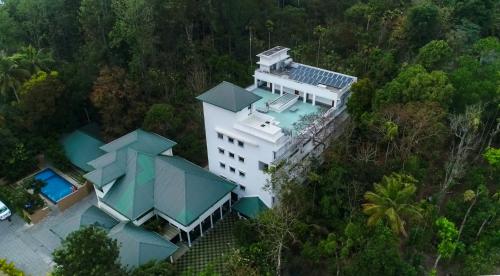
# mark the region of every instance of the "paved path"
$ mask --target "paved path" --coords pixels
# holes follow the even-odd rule
[[[180,275],[197,275],[211,265],[215,273],[225,274],[224,265],[225,257],[235,245],[235,240],[233,234],[233,227],[238,218],[233,212],[228,215],[226,215],[222,221],[218,221],[216,225],[202,237],[196,241],[189,251],[183,255],[180,259],[175,262],[177,268]]]
[[[61,225],[77,225],[75,222],[80,216],[83,211],[89,206],[96,203],[95,193],[93,193],[87,197],[62,213],[56,210],[51,212],[49,216],[37,225],[28,225],[17,215],[12,215],[12,221],[0,221],[0,258],[4,258],[15,263],[16,267],[22,270],[29,275],[38,276],[44,276],[51,271],[53,264],[51,256],[52,251],[60,246],[61,238],[52,230]]]

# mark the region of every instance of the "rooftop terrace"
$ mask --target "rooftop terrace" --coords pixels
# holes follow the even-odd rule
[[[300,118],[305,115],[316,113],[320,111],[326,111],[325,108],[317,105],[315,106],[308,103],[304,103],[300,100],[295,103],[280,113],[270,110],[266,113],[262,113],[272,117],[278,122],[279,122],[278,126],[283,129],[285,129],[293,131],[295,127],[294,124],[300,121]],[[281,96],[278,94],[273,94],[269,91],[259,88],[252,90],[251,92],[263,98],[254,103],[254,104],[257,109],[266,109],[266,102],[270,102],[276,99]]]

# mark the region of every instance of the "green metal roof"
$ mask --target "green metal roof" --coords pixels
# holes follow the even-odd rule
[[[110,238],[117,240],[120,248],[120,260],[121,264],[130,268],[139,266],[150,261],[160,261],[164,260],[173,254],[179,247],[154,232],[145,230],[130,223],[121,223],[112,229],[109,234]]]
[[[116,151],[125,147],[133,148],[135,150],[150,154],[155,155],[159,154],[171,148],[176,145],[176,142],[154,133],[148,132],[138,129],[102,146],[101,145],[101,149],[107,152],[111,152]]]
[[[238,86],[228,82],[224,81],[218,85],[198,96],[197,99],[202,101],[219,107],[233,112],[237,112],[249,106],[253,103],[261,99],[261,97],[242,88]]]
[[[245,217],[252,218],[256,218],[258,214],[268,209],[268,207],[261,201],[259,197],[244,197],[240,199],[232,206],[232,209],[245,216]]]
[[[86,130],[90,127],[85,127],[80,129],[76,130],[69,134],[64,136],[61,140],[61,143],[64,149],[66,155],[70,162],[79,168],[86,172],[90,172],[94,168],[86,163],[100,156],[105,152],[99,148],[104,144],[104,143],[93,135],[89,134]]]
[[[106,194],[102,200],[107,204],[120,213],[130,219],[134,220],[153,208],[154,204],[153,196],[155,175],[154,166],[154,157],[148,154],[142,153],[130,148],[127,150],[126,163],[125,175],[117,180]]]
[[[170,156],[158,156],[155,163],[156,171],[155,187],[154,191],[155,199],[155,208],[183,225],[188,226],[201,215],[223,197],[234,189],[235,185],[180,157]]]
[[[159,142],[147,143],[158,138],[156,134],[146,135],[143,130],[138,130],[133,136],[128,134],[101,148],[108,150],[115,150],[107,153],[87,163],[97,169],[83,176],[99,188],[109,183],[115,181],[102,199],[102,201],[121,214],[131,220],[135,220],[154,208],[182,224],[188,226],[215,203],[234,189],[235,185],[182,158],[159,155],[173,144],[167,144],[162,136]],[[135,134],[146,138],[134,139]],[[139,141],[146,141],[144,146]]]
[[[118,221],[113,218],[109,215],[97,207],[93,205],[92,205],[81,215],[80,222],[80,226],[87,226],[92,225],[97,226],[109,231],[110,230],[119,223],[118,222]]]

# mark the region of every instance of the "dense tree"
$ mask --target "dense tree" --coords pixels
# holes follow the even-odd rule
[[[411,202],[416,190],[416,180],[410,176],[395,173],[389,176],[385,176],[380,183],[374,184],[375,192],[366,192],[364,197],[367,202],[363,204],[363,212],[369,215],[367,225],[376,225],[382,219],[386,219],[393,232],[397,234],[401,234],[406,237],[407,233],[405,227],[408,219],[420,218],[421,214],[418,206]]]
[[[448,79],[447,75],[441,71],[435,71],[429,72],[419,65],[413,65],[405,68],[399,73],[397,77],[387,84],[380,90],[377,91],[375,98],[375,103],[377,107],[392,103],[406,103],[412,101],[435,101],[446,107],[449,105],[455,89]]]
[[[18,90],[24,80],[28,79],[30,75],[28,70],[21,68],[12,58],[4,56],[0,51],[0,94],[5,98],[7,98],[11,95],[8,93],[13,93],[18,102],[20,101]]]
[[[21,101],[19,107],[22,113],[22,124],[26,130],[35,134],[45,135],[49,135],[51,131],[60,130],[65,129],[65,125],[69,122],[69,115],[65,111],[65,106],[68,107],[65,100],[67,99],[65,87],[59,78],[59,74],[53,71],[48,73],[41,71],[35,75],[31,79],[24,83],[20,93],[20,97]]]
[[[99,111],[101,117],[103,129],[107,136],[111,138],[121,135],[131,130],[141,122],[146,108],[141,92],[135,83],[127,78],[125,70],[115,67],[111,68],[105,66],[101,71],[98,78],[95,82],[90,96],[90,100]]]
[[[440,69],[443,64],[449,63],[452,55],[452,50],[449,46],[446,41],[440,40],[433,40],[421,48],[420,47],[419,52],[417,58],[417,63],[419,63],[423,66],[428,70],[433,70]]]
[[[67,275],[122,275],[123,272],[118,261],[119,251],[117,241],[109,238],[104,230],[96,227],[85,227],[70,234],[62,243],[61,247],[57,249],[53,252],[53,257],[56,264],[53,274],[66,276]]]
[[[174,108],[170,105],[166,104],[153,104],[145,116],[143,126],[145,130],[152,131],[164,136],[171,136],[174,132],[180,125],[180,121],[178,116],[176,116]]]

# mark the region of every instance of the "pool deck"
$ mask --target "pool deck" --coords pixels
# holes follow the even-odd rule
[[[324,108],[318,106],[314,106],[309,103],[305,103],[299,100],[294,104],[280,113],[273,111],[269,110],[269,112],[263,114],[271,116],[277,121],[279,122],[279,127],[290,130],[295,130],[294,124],[300,121],[301,118],[306,115],[316,113],[322,111]],[[263,98],[253,104],[258,108],[266,108],[266,103],[274,100],[281,96],[278,94],[273,94],[269,91],[259,88],[252,90],[251,92]],[[297,108],[295,112],[290,111],[293,107]]]

